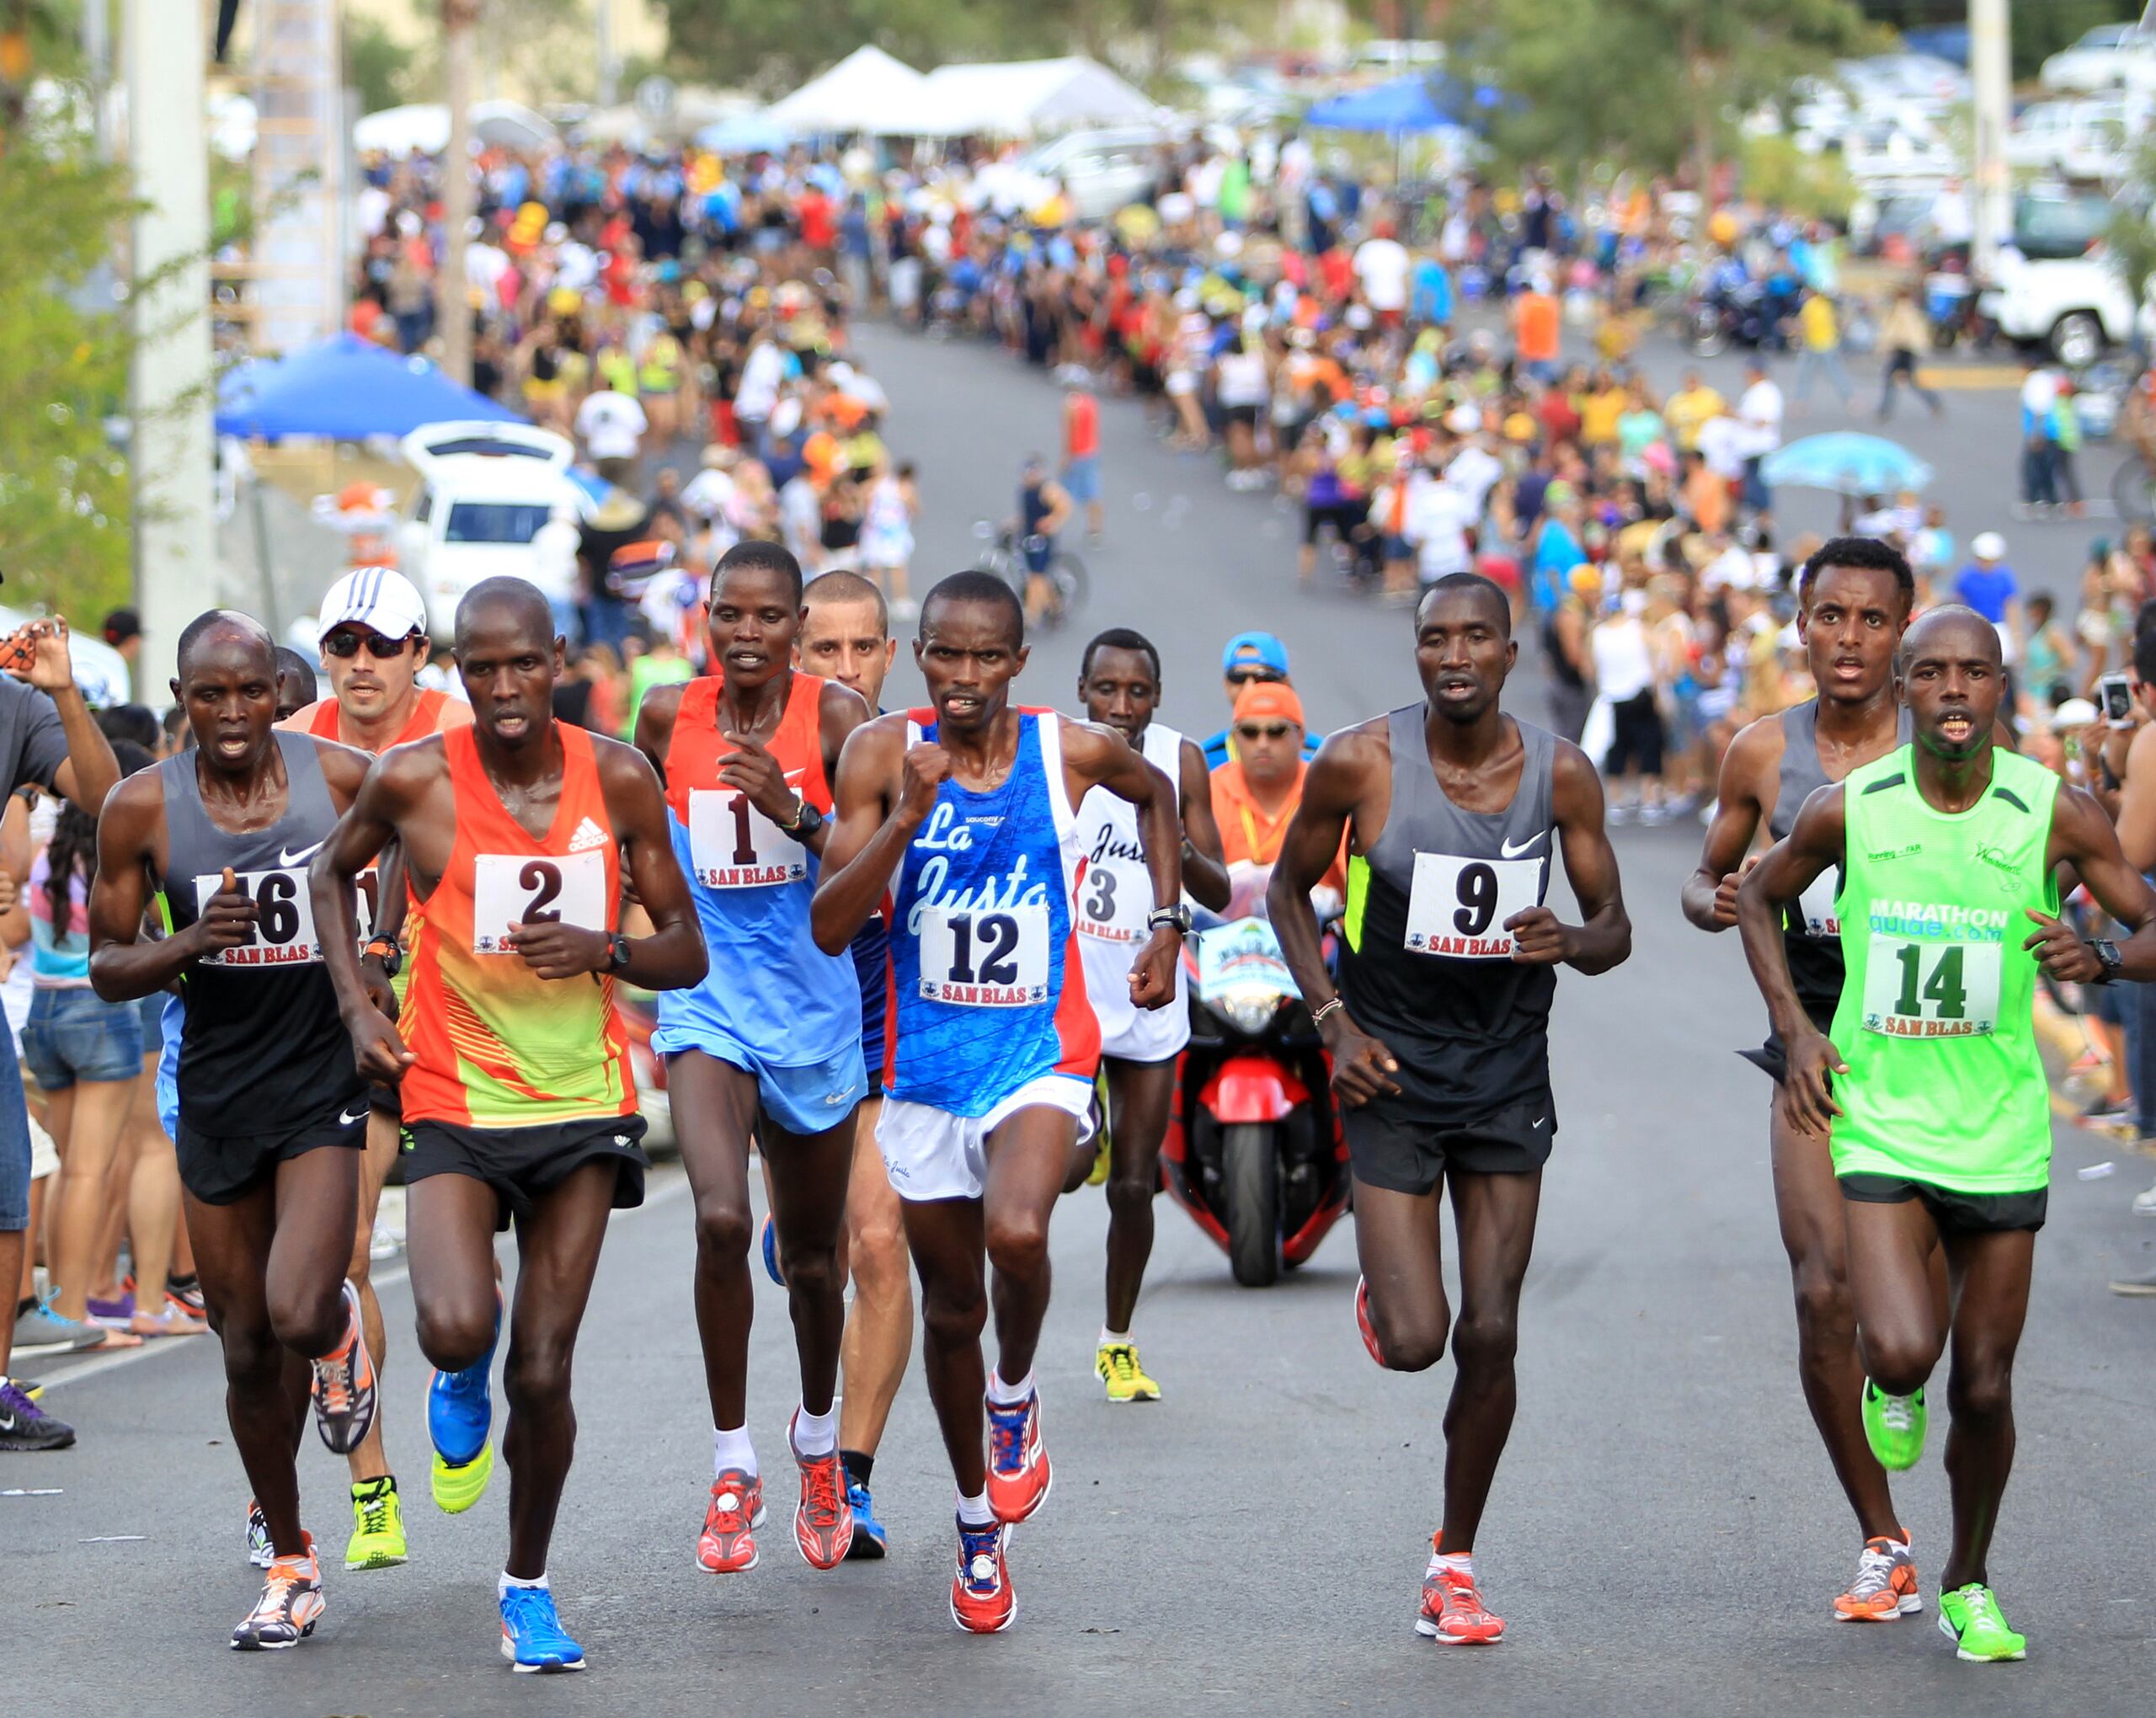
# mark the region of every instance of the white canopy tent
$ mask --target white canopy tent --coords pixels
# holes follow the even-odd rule
[[[931,136],[974,135],[1027,137],[1082,127],[1147,123],[1159,117],[1156,104],[1107,67],[1087,57],[1076,56],[1033,61],[948,65],[938,68],[926,77],[915,123],[905,128],[908,134]]]
[[[763,118],[778,129],[796,136],[842,133],[913,136],[912,122],[929,109],[923,99],[929,82],[922,74],[871,44],[860,48],[765,111]]]
[[[441,104],[416,104],[380,110],[360,118],[353,127],[353,146],[362,153],[378,150],[400,156],[416,150],[424,154],[436,154],[446,147],[449,133],[449,109]],[[504,99],[475,102],[468,110],[472,134],[483,142],[514,148],[536,149],[552,141],[558,136],[552,124],[531,109]]]

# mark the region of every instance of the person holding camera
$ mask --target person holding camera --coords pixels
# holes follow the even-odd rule
[[[2095,756],[2093,792],[2115,819],[2121,850],[2129,862],[2146,875],[2156,872],[2156,629],[2143,626],[2132,642],[2129,672],[2105,673],[2097,683],[2097,703],[2109,734]],[[2122,1002],[2136,1136],[2144,1141],[2156,1137],[2156,984],[2134,984]],[[2156,1297],[2156,1272],[2113,1280],[2115,1294]],[[2135,1214],[2156,1218],[2156,1184],[2134,1197]]]

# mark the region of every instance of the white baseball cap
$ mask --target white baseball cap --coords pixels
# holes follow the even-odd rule
[[[1976,558],[1984,561],[1997,561],[2004,558],[2006,546],[2003,536],[1996,531],[1986,531],[1978,534],[1972,540],[1971,551]]]
[[[402,638],[427,630],[428,617],[422,595],[408,579],[392,568],[376,566],[358,568],[336,581],[320,604],[317,628],[318,643],[344,625],[360,625],[387,638]]]

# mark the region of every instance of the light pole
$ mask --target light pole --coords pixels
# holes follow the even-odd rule
[[[2004,146],[2010,114],[2009,0],[1969,0],[1973,116],[1973,158],[1972,273],[1978,280],[1992,278],[2000,244],[2010,237],[2012,225],[2010,185]]]

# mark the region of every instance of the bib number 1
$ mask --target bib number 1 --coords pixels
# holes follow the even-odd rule
[[[692,864],[698,884],[718,890],[799,883],[807,878],[807,848],[789,836],[750,803],[746,795],[734,791],[692,789],[689,795],[689,829]]]
[[[1869,949],[1865,990],[1863,1026],[1866,1031],[1899,1038],[1950,1038],[1991,1035],[1995,1030],[2000,995],[2003,944],[1957,942],[1919,942],[1875,936]]]

